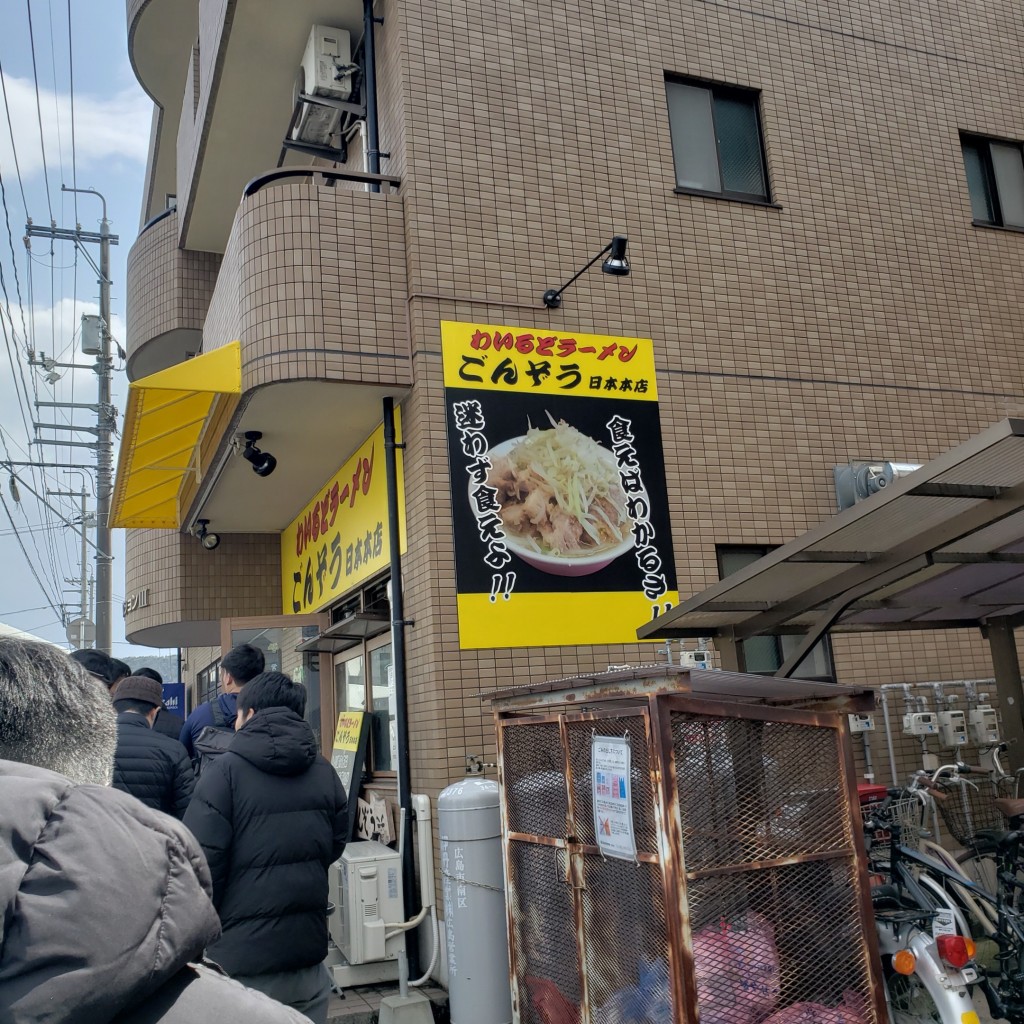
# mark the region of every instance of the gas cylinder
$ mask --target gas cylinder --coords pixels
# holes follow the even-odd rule
[[[499,787],[495,782],[480,778],[466,778],[446,788],[437,800],[449,989],[449,1005],[452,1024],[510,1024],[512,1018],[506,912],[503,873]]]

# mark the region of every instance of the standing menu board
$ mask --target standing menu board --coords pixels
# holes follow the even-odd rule
[[[370,721],[364,712],[342,712],[338,716],[332,751],[331,763],[340,777],[348,799],[348,820],[346,834],[346,843],[353,839],[358,812],[358,797],[366,756]]]

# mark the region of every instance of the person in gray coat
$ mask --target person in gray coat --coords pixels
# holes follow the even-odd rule
[[[110,787],[117,723],[105,687],[54,647],[25,641],[0,639],[0,923],[0,1023],[5,1024],[186,1024],[213,1020],[220,1024],[309,1024],[303,1015],[194,962],[220,933],[207,866],[195,839],[178,821]]]

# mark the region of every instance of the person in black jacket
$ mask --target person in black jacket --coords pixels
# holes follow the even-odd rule
[[[191,798],[195,782],[192,765],[181,743],[154,731],[152,725],[162,701],[162,686],[147,677],[130,676],[120,682],[113,692],[113,702],[117,717],[118,739],[114,762],[114,787],[131,794],[151,808],[182,818]]]
[[[221,918],[222,936],[207,948],[207,956],[232,977],[291,1006],[319,1024],[326,1021],[331,979],[322,963],[327,953],[328,867],[344,852],[347,800],[341,781],[331,765],[319,754],[313,731],[304,720],[306,690],[281,673],[267,672],[247,683],[238,696],[236,732],[227,751],[202,772],[184,822],[204,849],[211,872],[214,904]]]

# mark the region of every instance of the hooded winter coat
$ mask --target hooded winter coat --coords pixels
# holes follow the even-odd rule
[[[233,738],[230,747],[201,774],[184,822],[201,844],[211,870],[214,903],[220,916],[223,936],[207,948],[207,955],[229,974],[253,975],[289,971],[321,963],[327,953],[328,867],[344,852],[347,798],[335,769],[319,754],[312,729],[298,714],[281,706],[258,711]]]
[[[305,1017],[208,969],[189,964],[218,933],[219,925],[210,898],[209,873],[193,837],[176,821],[115,790],[93,785],[78,785],[57,774],[17,762],[0,761],[0,1024],[191,1024],[212,1019],[220,1024],[309,1024]]]

